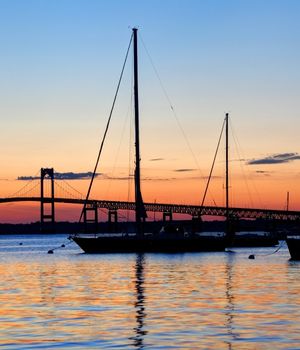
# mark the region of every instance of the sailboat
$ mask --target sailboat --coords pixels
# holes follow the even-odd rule
[[[135,192],[135,232],[123,234],[124,233],[114,234],[97,234],[93,235],[85,234],[71,236],[71,238],[85,253],[144,252],[181,252],[224,251],[226,246],[227,239],[225,235],[221,237],[209,236],[201,236],[195,233],[188,233],[183,230],[162,230],[158,233],[148,233],[144,232],[144,225],[147,216],[142,197],[140,182],[140,151],[139,128],[138,64],[137,28],[132,29],[133,46],[134,68],[134,97],[135,131],[135,170],[134,174]]]

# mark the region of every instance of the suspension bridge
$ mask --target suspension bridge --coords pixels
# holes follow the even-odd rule
[[[4,198],[0,198],[0,203],[25,202],[40,202],[40,221],[42,225],[48,222],[55,223],[55,203],[62,203],[69,204],[82,205],[86,202],[84,196],[66,181],[61,179],[55,180],[55,173],[53,168],[42,168],[40,172],[40,176],[33,177],[18,191],[11,196]],[[199,219],[203,216],[226,217],[226,207],[177,204],[151,203],[144,203],[147,212],[155,212],[163,214],[163,220],[173,220],[173,214],[185,214]],[[300,211],[275,210],[271,209],[239,208],[231,207],[229,210],[229,217],[236,219],[259,219],[289,221],[300,221]],[[97,209],[106,209],[108,214],[108,221],[118,221],[118,211],[135,211],[135,202],[105,200],[89,199],[87,202],[86,211],[92,211],[94,215],[92,220],[98,220]],[[84,219],[87,220],[87,215],[84,215]]]

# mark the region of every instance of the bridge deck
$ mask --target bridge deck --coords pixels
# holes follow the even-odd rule
[[[149,203],[145,203],[145,207],[146,211],[155,212],[166,212],[182,214],[187,214],[193,216],[205,215],[206,216],[220,216],[224,217],[226,212],[226,207],[207,206],[203,206],[179,204]],[[291,211],[267,209],[243,208],[229,208],[229,215],[235,218],[256,219],[292,220],[300,220],[300,211]],[[89,200],[87,204],[110,210],[135,210],[135,202],[99,200]],[[41,197],[13,197],[11,198],[0,198],[0,203],[19,202],[41,202]],[[85,200],[83,199],[61,198],[55,198],[54,202],[58,203],[75,204],[79,204],[83,205]],[[48,203],[52,202],[52,198],[44,198],[44,202]]]

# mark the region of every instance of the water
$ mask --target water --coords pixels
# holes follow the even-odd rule
[[[294,349],[300,349],[300,263],[290,262],[288,250],[285,246],[277,254],[269,255],[275,248],[235,249],[235,253],[144,254],[114,254],[92,255],[82,254],[79,248],[73,244],[55,251],[53,255],[46,254],[49,249],[67,242],[66,235],[44,236],[40,235],[18,236],[0,236],[0,322],[1,326],[0,343],[2,349],[58,349],[62,348],[81,349]],[[248,255],[257,253],[256,260],[249,260]]]

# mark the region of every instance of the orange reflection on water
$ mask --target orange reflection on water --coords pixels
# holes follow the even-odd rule
[[[299,265],[292,266],[284,260],[261,258],[251,262],[243,254],[215,253],[183,254],[166,255],[162,254],[87,255],[68,252],[56,253],[52,256],[39,254],[17,255],[12,259],[8,254],[1,254],[0,272],[3,280],[0,296],[0,316],[2,328],[0,339],[2,344],[35,344],[47,346],[70,346],[69,341],[84,348],[123,346],[133,348],[166,346],[174,344],[181,348],[256,349],[274,345],[281,350],[294,343],[299,331],[299,300]],[[287,335],[283,330],[287,325],[289,330]]]

